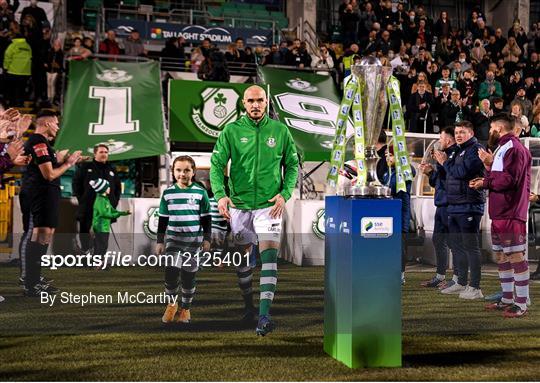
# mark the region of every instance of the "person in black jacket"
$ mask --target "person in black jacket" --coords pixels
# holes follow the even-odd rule
[[[434,102],[433,95],[426,91],[426,84],[423,82],[418,82],[418,90],[410,96],[407,106],[407,112],[409,119],[409,132],[420,133],[427,133],[431,132],[433,128],[432,123],[431,112]]]
[[[48,51],[45,65],[47,80],[47,98],[50,103],[59,104],[60,100],[62,77],[64,61],[64,53],[62,49],[62,45],[60,40],[56,39]]]
[[[455,125],[455,136],[457,147],[448,157],[444,152],[436,151],[434,155],[438,163],[443,166],[446,172],[446,185],[448,206],[449,226],[450,238],[453,244],[454,263],[457,263],[459,275],[458,282],[440,291],[445,294],[458,294],[463,299],[481,299],[483,295],[480,289],[481,269],[481,257],[479,240],[480,222],[484,213],[485,195],[483,191],[470,188],[469,181],[484,176],[484,166],[478,154],[479,149],[483,149],[474,136],[474,129],[472,123],[468,121],[461,121]],[[467,286],[469,267],[470,269],[470,281]]]
[[[387,142],[387,136],[385,131],[381,130],[378,140],[375,146],[376,147],[377,155],[379,158],[376,165],[376,172],[379,182],[382,182],[384,176],[388,171],[388,164],[386,160],[386,152],[388,147]]]
[[[38,6],[38,0],[31,0],[30,5],[26,7],[22,10],[21,19],[22,21],[27,15],[31,15],[35,20],[37,22],[40,29],[48,24],[48,20],[44,9]]]
[[[448,251],[450,248],[450,242],[448,239],[449,230],[448,223],[448,213],[447,208],[448,204],[446,192],[446,172],[443,166],[437,163],[435,167],[428,163],[422,163],[419,168],[424,174],[429,176],[429,183],[435,190],[434,202],[436,207],[434,227],[432,240],[435,250],[437,265],[436,275],[430,280],[421,283],[422,287],[445,287],[458,282],[458,276],[457,265],[454,263],[453,277],[451,282],[445,281],[448,264]],[[441,130],[439,141],[439,146],[438,150],[443,151],[449,156],[456,148],[453,126],[448,126]],[[432,155],[434,158],[434,151]]]
[[[81,250],[84,254],[89,251],[91,244],[89,233],[92,224],[93,212],[93,207],[96,196],[94,189],[90,186],[90,182],[99,178],[107,180],[109,182],[111,190],[108,198],[115,209],[118,205],[121,193],[121,183],[112,166],[108,163],[109,149],[107,145],[103,144],[97,144],[94,148],[94,157],[92,162],[82,163],[76,170],[72,183],[73,193],[77,197],[79,205],[77,216],[79,223],[79,234],[81,246]]]
[[[307,51],[302,45],[302,43],[299,39],[295,39],[292,46],[289,50],[285,59],[286,65],[291,66],[295,66],[301,68],[306,68],[310,67],[312,59],[310,55]]]
[[[56,294],[59,290],[41,278],[41,262],[43,255],[47,254],[47,250],[54,236],[55,231],[58,225],[60,212],[59,208],[61,195],[60,188],[60,177],[71,167],[81,159],[81,152],[77,151],[68,156],[64,153],[61,157],[54,149],[50,143],[56,136],[59,129],[57,116],[54,111],[43,109],[36,116],[35,132],[28,139],[25,144],[25,155],[31,156],[32,160],[28,165],[23,176],[20,194],[21,211],[23,215],[23,223],[26,235],[21,246],[21,257],[24,261],[21,276],[24,282],[24,295],[31,297],[40,297],[42,293]]]
[[[184,46],[180,46],[181,42],[180,38],[171,37],[166,41],[165,46],[160,53],[160,57],[164,58],[168,58],[182,60],[185,58]]]
[[[494,114],[491,108],[489,99],[485,99],[480,102],[480,108],[476,107],[475,109],[469,108],[463,108],[464,114],[465,119],[472,122],[475,129],[475,136],[482,145],[487,145],[488,140],[489,136],[490,124],[490,119]],[[490,148],[493,150],[496,148]]]
[[[198,78],[204,81],[214,81],[229,82],[230,76],[227,63],[224,54],[216,48],[212,48],[209,53],[208,57],[202,62],[198,72]]]
[[[381,37],[373,47],[373,51],[377,52],[381,52],[383,56],[387,56],[389,51],[395,51],[399,49],[394,42],[390,37],[390,31],[386,30],[381,33]],[[371,53],[370,51],[367,52]]]
[[[440,99],[440,104],[437,104],[439,126],[443,127],[446,126],[454,125],[462,108],[461,105],[462,103],[460,99],[460,91],[454,88],[451,92],[451,96],[450,100],[446,100],[445,102],[443,98]]]
[[[346,7],[343,14],[340,15],[341,19],[344,45],[347,46],[356,41],[357,41],[358,24],[360,20],[358,13],[354,10],[352,4],[349,3]]]

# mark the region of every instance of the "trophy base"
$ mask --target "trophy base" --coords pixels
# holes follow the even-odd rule
[[[366,185],[364,186],[354,186],[346,187],[344,191],[344,195],[350,197],[373,198],[391,198],[391,190],[389,187],[378,185]]]

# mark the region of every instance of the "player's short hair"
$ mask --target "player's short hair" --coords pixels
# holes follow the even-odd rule
[[[442,129],[441,133],[444,133],[454,138],[455,136],[455,130],[454,126],[447,126]]]
[[[490,121],[492,123],[497,123],[501,125],[503,127],[504,131],[508,132],[513,130],[516,120],[515,118],[507,113],[499,113],[491,118]]]
[[[58,117],[58,113],[54,110],[50,109],[41,109],[36,115],[36,121],[42,118],[51,117]]]
[[[37,127],[37,125],[41,125],[46,123],[45,120],[49,118],[58,117],[58,113],[56,111],[49,109],[41,109],[36,115],[35,121]]]
[[[93,153],[96,154],[99,148],[103,148],[107,149],[107,152],[109,152],[109,148],[108,145],[107,145],[103,143],[100,143],[96,144],[93,148]]]
[[[455,128],[459,127],[468,129],[474,132],[474,128],[472,123],[470,121],[464,120],[455,124]]]

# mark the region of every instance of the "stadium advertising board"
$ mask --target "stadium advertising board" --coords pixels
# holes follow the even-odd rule
[[[221,27],[208,27],[200,25],[193,25],[166,23],[148,22],[133,20],[122,20],[113,19],[107,21],[107,25],[108,29],[114,29],[118,36],[122,37],[126,36],[135,29],[140,33],[142,39],[149,40],[165,40],[172,37],[182,37],[189,43],[199,43],[208,37],[214,44],[228,44],[233,42],[238,38],[243,38],[247,45],[260,45],[269,46],[272,42],[272,30],[266,30],[242,28]]]
[[[304,159],[308,161],[324,161],[329,159],[336,127],[336,122],[341,100],[331,77],[327,75],[323,75],[292,71],[273,68],[261,67],[259,71],[264,83],[270,85],[270,91],[272,106],[279,119],[291,129],[295,142]],[[347,131],[347,138],[353,134],[352,121],[349,120]]]
[[[162,154],[166,153],[161,97],[159,64],[155,62],[135,63],[126,63],[99,61],[71,61],[69,65],[69,81],[62,124],[56,140],[55,147],[72,151],[82,150],[83,155],[92,155],[94,144],[105,143],[109,146],[110,160],[132,159]]]

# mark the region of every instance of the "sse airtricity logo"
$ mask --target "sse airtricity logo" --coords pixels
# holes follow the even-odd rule
[[[364,230],[367,232],[369,232],[374,226],[373,222],[369,221],[371,222],[369,222],[365,225]]]
[[[363,217],[361,220],[361,236],[365,238],[387,238],[393,235],[393,217]]]
[[[238,103],[240,96],[234,89],[228,88],[220,88],[210,87],[201,92],[202,102],[192,108],[192,113],[191,117],[194,124],[206,135],[217,138],[226,124],[236,121],[241,115],[238,111]]]

